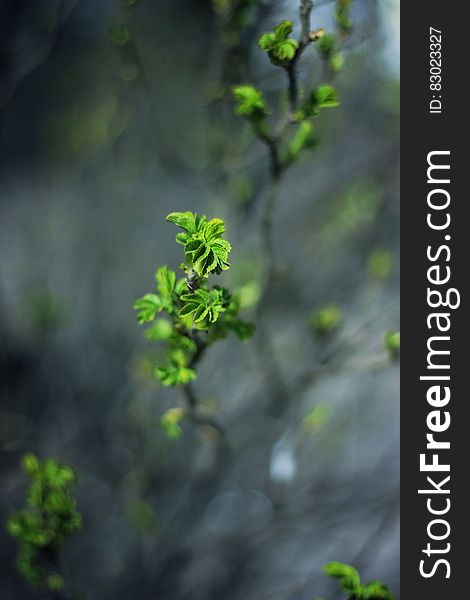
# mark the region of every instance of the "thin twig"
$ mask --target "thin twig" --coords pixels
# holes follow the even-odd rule
[[[300,0],[299,12],[301,25],[301,33],[297,49],[294,56],[286,70],[288,78],[288,88],[289,104],[291,112],[295,112],[297,106],[299,93],[298,92],[297,63],[305,49],[310,43],[312,41],[310,35],[310,20],[313,7],[313,2],[310,0]]]
[[[224,441],[224,445],[228,448],[228,443],[226,437],[226,432],[222,425],[213,417],[200,413],[199,408],[201,403],[192,385],[189,383],[182,387],[187,407],[187,416],[195,425],[204,425],[210,427],[219,434],[220,438]],[[200,361],[208,346],[207,342],[200,339],[197,331],[186,334],[188,338],[194,341],[196,345],[196,350],[189,363],[189,368],[194,369]]]

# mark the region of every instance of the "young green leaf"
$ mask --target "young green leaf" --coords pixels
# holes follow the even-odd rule
[[[173,328],[171,323],[164,319],[157,319],[145,332],[145,338],[150,341],[164,340],[168,340],[172,336],[173,332]]]
[[[358,571],[350,565],[339,562],[330,562],[323,567],[326,574],[338,580],[338,582],[344,592],[348,593],[353,597],[360,597],[361,585],[360,577]]]
[[[285,20],[275,27],[274,31],[265,33],[259,38],[258,44],[262,51],[266,51],[272,64],[282,67],[287,68],[292,60],[295,56],[298,46],[298,41],[288,38],[293,30],[293,22]]]
[[[170,438],[175,439],[180,438],[183,432],[180,426],[180,422],[184,416],[184,410],[178,407],[167,410],[161,418],[161,424],[166,433]]]
[[[137,314],[137,321],[141,324],[149,322],[154,320],[157,312],[159,312],[163,309],[163,305],[160,297],[152,293],[147,294],[135,301],[133,308],[138,311]]]
[[[167,387],[179,385],[185,385],[197,378],[194,370],[190,368],[172,365],[165,367],[156,367],[155,374],[163,386]]]
[[[201,230],[205,223],[206,219],[204,215],[201,216],[196,213],[188,212],[174,212],[167,215],[166,220],[172,223],[185,230],[188,234],[192,234],[196,233]]]
[[[386,351],[392,359],[398,358],[400,351],[400,332],[396,331],[389,331],[384,334],[384,347]]]
[[[394,600],[394,596],[386,586],[382,582],[378,581],[372,581],[362,586],[361,595],[361,600]]]
[[[315,94],[316,102],[319,108],[337,107],[340,104],[336,90],[331,85],[327,84],[319,85],[314,93]]]
[[[337,50],[338,46],[337,40],[334,34],[325,33],[319,37],[316,43],[316,47],[317,49],[325,60],[330,58]]]
[[[233,88],[233,94],[236,102],[235,113],[250,120],[262,120],[269,114],[261,91],[250,85],[240,85]]]
[[[213,323],[217,320],[221,312],[224,312],[226,308],[226,303],[219,289],[214,289],[210,291],[202,289],[198,289],[194,293],[182,295],[181,299],[184,303],[180,311],[180,316],[190,315],[196,324],[206,321]]]
[[[313,131],[313,126],[310,122],[305,120],[299,124],[295,133],[289,143],[287,153],[287,161],[292,162],[296,160],[304,149],[310,149],[316,147],[316,140]]]
[[[317,116],[321,109],[335,107],[339,106],[339,99],[336,90],[330,84],[321,84],[308,96],[302,106],[296,114],[296,119],[299,121]]]

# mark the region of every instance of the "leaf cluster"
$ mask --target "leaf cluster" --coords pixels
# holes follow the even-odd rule
[[[175,212],[168,215],[167,220],[183,230],[176,235],[176,242],[183,246],[186,261],[180,265],[185,276],[178,279],[175,272],[164,266],[158,268],[156,274],[156,290],[137,299],[134,305],[139,323],[148,325],[145,335],[148,340],[165,342],[166,348],[166,364],[156,367],[155,376],[163,386],[186,385],[196,379],[195,364],[206,347],[232,332],[241,339],[246,339],[252,334],[254,326],[239,317],[240,305],[238,298],[227,289],[217,285],[209,287],[208,282],[210,276],[217,275],[231,267],[228,261],[231,244],[223,238],[226,226],[220,218],[207,220],[206,216],[188,212]],[[156,318],[160,312],[164,318]]]
[[[273,31],[262,34],[258,41],[259,48],[266,52],[272,64],[282,67],[287,71],[289,80],[290,107],[289,124],[294,125],[295,129],[291,134],[289,128],[282,126],[277,130],[272,130],[266,119],[271,113],[264,99],[262,91],[250,84],[234,86],[233,93],[235,104],[235,114],[244,118],[249,122],[255,135],[269,147],[270,154],[276,162],[274,172],[280,172],[298,160],[304,150],[316,148],[318,141],[316,137],[312,120],[319,115],[322,109],[338,107],[340,102],[335,88],[330,84],[324,83],[307,92],[298,89],[294,61],[298,60],[306,46],[313,42],[324,61],[328,62],[331,70],[338,70],[342,59],[339,50],[339,43],[336,35],[326,33],[321,29],[311,33],[308,42],[302,45],[296,40],[291,38],[294,26],[291,21],[284,20],[275,27]]]
[[[17,560],[17,567],[20,573],[30,584],[43,589],[57,590],[62,588],[64,584],[62,577],[55,571],[54,558],[68,537],[81,527],[81,516],[77,510],[75,501],[70,493],[70,487],[76,483],[76,475],[72,468],[62,465],[51,459],[41,463],[34,454],[26,454],[22,460],[22,467],[32,480],[27,493],[25,508],[13,514],[7,522],[7,530],[11,535],[19,540],[20,544]]]
[[[293,22],[285,20],[275,27],[273,31],[262,34],[258,41],[258,44],[261,50],[266,51],[272,64],[279,67],[288,68],[291,62],[294,58],[299,45],[298,41],[289,37],[293,30]]]
[[[313,330],[317,335],[322,336],[330,335],[335,331],[336,331],[343,319],[343,314],[340,308],[334,304],[330,304],[312,313],[310,323]]]
[[[394,600],[394,596],[387,587],[381,581],[371,581],[365,584],[362,583],[358,571],[350,565],[339,562],[331,562],[326,565],[323,568],[327,575],[337,580],[341,588],[348,596],[348,600]]]

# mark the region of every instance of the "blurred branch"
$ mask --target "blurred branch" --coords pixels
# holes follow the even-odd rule
[[[288,82],[288,93],[291,113],[294,113],[297,107],[298,97],[298,86],[296,66],[302,54],[311,41],[310,32],[310,20],[313,7],[313,2],[310,0],[300,0],[299,12],[301,25],[301,32],[298,47],[294,57],[287,68]]]

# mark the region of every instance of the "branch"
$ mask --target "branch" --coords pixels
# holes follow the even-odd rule
[[[297,73],[296,69],[297,63],[305,49],[310,43],[312,41],[310,35],[310,20],[313,7],[313,2],[310,0],[300,0],[299,13],[301,25],[301,32],[298,46],[295,54],[287,69],[286,69],[288,77],[288,89],[289,103],[291,112],[296,111],[298,100],[298,88]]]
[[[200,401],[195,392],[191,384],[189,383],[182,387],[187,407],[187,415],[192,422],[197,425],[204,425],[209,427],[216,431],[228,449],[228,443],[226,439],[226,432],[222,425],[214,418],[209,415],[205,415],[199,412]],[[201,359],[208,346],[207,342],[200,339],[197,331],[192,334],[188,333],[188,337],[196,343],[196,350],[189,364],[189,368],[194,369]]]

